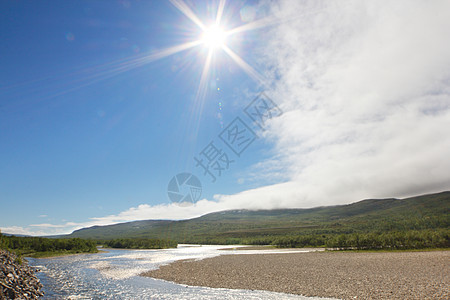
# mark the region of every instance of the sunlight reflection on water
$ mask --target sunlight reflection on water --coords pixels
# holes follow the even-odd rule
[[[45,294],[44,299],[175,299],[301,299],[324,299],[322,298],[313,298],[294,295],[261,291],[217,289],[202,287],[192,287],[140,276],[141,273],[181,259],[202,259],[223,254],[250,254],[271,252],[275,253],[284,252],[279,250],[255,250],[223,251],[217,249],[237,247],[235,246],[210,246],[194,247],[181,245],[176,249],[152,250],[127,250],[107,249],[108,252],[103,252],[95,254],[78,255],[47,259],[29,259],[31,265],[38,267],[41,271],[38,276],[44,285]]]

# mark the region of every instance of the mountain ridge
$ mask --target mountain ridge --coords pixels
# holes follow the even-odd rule
[[[235,209],[209,213],[196,218],[181,220],[146,220],[127,222],[110,225],[81,228],[66,236],[97,239],[122,238],[126,237],[165,238],[173,239],[179,242],[204,243],[226,240],[230,242],[234,239],[263,238],[268,236],[314,234],[327,234],[361,232],[383,232],[391,230],[417,230],[449,227],[450,199],[450,190],[438,193],[428,194],[400,199],[393,198],[375,199],[366,199],[343,205],[323,206],[311,208],[300,208],[265,210]]]

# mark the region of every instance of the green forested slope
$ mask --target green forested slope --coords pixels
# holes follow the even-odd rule
[[[254,211],[246,210],[233,210],[208,214],[198,218],[180,221],[154,220],[132,222],[107,226],[98,226],[79,230],[72,233],[69,237],[75,237],[99,239],[124,238],[158,238],[175,240],[180,243],[217,243],[221,244],[240,243],[268,244],[285,237],[312,236],[322,236],[328,239],[330,235],[336,236],[342,234],[358,234],[400,232],[431,230],[439,230],[447,232],[450,224],[449,214],[450,208],[450,191],[435,194],[425,195],[404,199],[373,199],[365,200],[346,205],[320,207],[308,209],[295,209],[261,210]]]

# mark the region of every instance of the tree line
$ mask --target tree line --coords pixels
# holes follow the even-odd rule
[[[270,245],[282,248],[323,247],[339,249],[353,249],[366,250],[385,249],[389,250],[404,249],[450,248],[450,230],[446,229],[430,229],[426,230],[390,231],[378,232],[318,233],[309,233],[274,235],[268,235],[252,237],[206,237],[186,238],[181,242],[186,243],[213,244],[220,244],[231,245],[235,244],[252,245]]]
[[[176,248],[178,244],[175,241],[159,239],[153,239],[137,238],[133,239],[129,238],[123,238],[119,239],[107,240],[102,241],[98,241],[98,243],[106,247],[112,248],[135,249],[157,249],[172,248]]]
[[[280,237],[275,239],[272,244],[278,247],[311,247],[323,246],[342,250],[347,249],[367,250],[386,249],[390,250],[403,249],[450,248],[450,241],[449,230],[442,230],[403,231],[399,231],[378,233],[358,233],[331,235],[310,235],[290,236]]]
[[[0,248],[22,251],[20,253],[70,251],[71,253],[88,252],[97,252],[96,245],[101,245],[111,248],[134,249],[153,249],[176,248],[177,242],[205,244],[222,244],[271,245],[281,248],[320,247],[339,249],[357,249],[362,250],[385,249],[391,250],[404,249],[450,248],[450,229],[438,229],[375,232],[313,233],[283,235],[268,235],[252,237],[222,237],[218,236],[200,237],[191,237],[176,241],[164,239],[132,238],[121,238],[109,240],[86,240],[78,238],[64,239],[56,239],[33,237],[2,236],[0,232]]]
[[[68,251],[72,253],[78,253],[82,252],[93,253],[98,252],[95,241],[81,239],[79,238],[63,239],[59,238],[59,239],[36,237],[27,237],[5,236],[0,233],[0,248],[11,250],[22,253],[45,252],[61,252]]]
[[[59,238],[26,237],[6,236],[0,233],[0,249],[6,249],[21,253],[48,252],[62,252],[67,251],[71,253],[94,253],[98,252],[97,245],[104,245],[105,247],[129,249],[152,249],[175,248],[178,246],[177,242],[169,240],[157,239],[135,238],[137,239],[126,238],[107,240],[91,240],[76,238],[65,239]]]

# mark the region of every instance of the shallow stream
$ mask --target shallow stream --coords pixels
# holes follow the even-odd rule
[[[44,259],[28,259],[30,264],[40,269],[38,276],[44,286],[45,295],[44,299],[194,299],[313,299],[324,299],[262,291],[222,289],[186,286],[151,278],[138,276],[143,272],[157,268],[161,265],[183,259],[200,259],[217,256],[223,254],[235,254],[239,255],[275,252],[276,254],[284,250],[219,250],[227,247],[232,248],[234,246],[203,246],[181,245],[176,249],[150,250],[126,250],[108,249],[97,254],[86,254]]]

